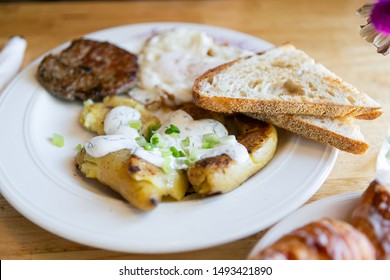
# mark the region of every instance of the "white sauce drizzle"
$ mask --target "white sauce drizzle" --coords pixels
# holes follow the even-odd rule
[[[161,127],[156,131],[160,136],[160,140],[164,145],[165,149],[174,147],[179,151],[183,151],[182,141],[189,138],[189,144],[187,148],[195,148],[198,152],[198,160],[223,154],[226,154],[234,160],[238,162],[244,162],[250,159],[246,148],[241,144],[234,137],[228,141],[222,142],[211,148],[202,148],[203,140],[203,136],[207,134],[215,134],[218,138],[229,136],[226,128],[218,121],[211,119],[194,120],[189,114],[182,110],[177,110],[172,113]],[[129,122],[140,120],[141,114],[136,110],[130,107],[124,106],[119,106],[111,110],[107,115],[104,122],[104,130],[107,135],[103,136],[98,136],[90,140],[85,146],[87,154],[97,158],[122,149],[128,149],[137,156],[157,166],[161,167],[167,159],[163,157],[160,149],[146,150],[136,142],[136,138],[141,136],[137,130],[129,126]],[[175,169],[185,169],[189,167],[186,163],[188,155],[184,157],[175,157],[171,156],[170,166]],[[181,131],[177,134],[166,134],[165,132],[172,124]]]
[[[134,153],[138,147],[138,145],[135,140],[130,137],[121,135],[105,135],[103,136],[98,136],[93,138],[88,142],[86,143],[85,148],[88,154],[96,158],[102,157],[110,153],[123,149],[128,149]]]
[[[131,137],[135,139],[139,134],[137,130],[131,127],[130,127],[129,123],[133,121],[140,121],[141,115],[137,110],[131,107],[125,106],[119,106],[110,110],[107,114],[104,121],[104,130],[107,135],[123,135]]]

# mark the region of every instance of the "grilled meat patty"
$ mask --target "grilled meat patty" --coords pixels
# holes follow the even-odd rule
[[[108,95],[114,95],[126,92],[134,85],[138,66],[136,56],[110,43],[84,39],[77,39],[72,42],[70,46],[57,55],[50,54],[43,59],[38,68],[38,79],[44,88],[53,95],[62,99],[72,101],[76,99],[84,100],[91,99],[97,101]]]

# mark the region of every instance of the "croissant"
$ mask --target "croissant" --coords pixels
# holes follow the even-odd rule
[[[374,180],[363,194],[358,203],[356,208],[352,213],[351,224],[365,234],[373,244],[376,250],[376,259],[390,259],[390,186],[380,183],[382,181]]]
[[[375,250],[366,236],[345,222],[328,218],[310,223],[284,236],[273,244],[261,251],[251,259],[266,259],[295,260],[355,260],[359,259],[368,260],[375,259]]]

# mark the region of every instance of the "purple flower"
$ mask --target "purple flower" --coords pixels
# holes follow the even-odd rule
[[[364,17],[368,17],[367,24],[361,26],[360,35],[365,38],[368,42],[373,43],[376,48],[377,48],[377,52],[386,55],[389,53],[390,43],[390,0],[380,0],[375,3],[368,3],[363,6],[357,10],[357,14]]]

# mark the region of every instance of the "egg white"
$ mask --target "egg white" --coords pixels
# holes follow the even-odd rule
[[[192,101],[192,87],[196,78],[208,70],[222,64],[253,53],[248,51],[221,44],[205,33],[198,31],[181,28],[163,32],[153,36],[146,42],[140,54],[138,62],[139,64],[138,85],[142,92],[138,91],[130,93],[130,96],[137,99],[137,95],[143,94],[143,103],[151,103],[167,96],[174,105],[180,105],[184,103]]]

